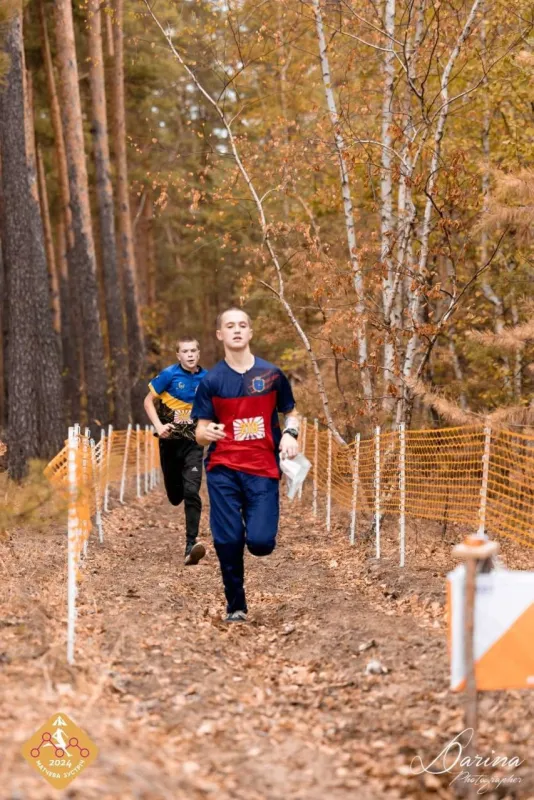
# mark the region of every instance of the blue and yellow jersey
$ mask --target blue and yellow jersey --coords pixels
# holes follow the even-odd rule
[[[192,373],[185,369],[178,363],[168,367],[161,372],[149,383],[149,387],[154,397],[159,399],[158,415],[163,424],[172,423],[174,427],[174,432],[170,438],[189,438],[194,439],[194,423],[191,416],[191,412],[197,389],[200,382],[208,372],[199,366],[196,372]]]

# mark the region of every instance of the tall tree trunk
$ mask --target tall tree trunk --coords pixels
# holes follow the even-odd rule
[[[69,266],[69,259],[72,260],[74,239],[70,203],[67,162],[59,101],[57,91],[45,13],[44,0],[38,0],[44,63],[52,128],[54,133],[55,153],[60,203],[60,217],[57,230],[57,262],[58,266],[61,316],[61,335],[63,362],[64,390],[68,420],[72,422],[79,420],[81,412],[81,392],[83,357],[79,324],[80,315],[79,311],[80,301],[77,291],[73,265]]]
[[[52,309],[54,330],[59,334],[61,330],[61,310],[60,305],[59,282],[50,215],[48,196],[44,166],[41,148],[38,146],[36,151],[39,195],[45,241],[46,257],[49,275],[49,285]]]
[[[106,33],[106,44],[107,56],[110,58],[114,58],[115,52],[114,48],[113,29],[113,9],[111,0],[108,0],[105,4],[103,8]]]
[[[88,11],[89,43],[89,68],[92,104],[92,125],[101,243],[101,255],[111,367],[113,403],[113,425],[120,430],[126,428],[130,419],[130,398],[127,348],[123,317],[123,304],[117,265],[113,193],[112,189],[106,104],[101,22],[100,0],[89,0]]]
[[[367,410],[371,409],[373,398],[373,387],[368,360],[368,348],[366,326],[365,290],[363,273],[358,253],[353,206],[349,173],[345,155],[346,146],[341,130],[341,123],[334,94],[321,9],[319,0],[312,0],[318,41],[321,70],[326,100],[334,135],[334,144],[340,171],[341,191],[342,196],[349,257],[353,273],[353,282],[356,295],[355,309],[357,318],[356,329],[356,337],[360,369],[360,377]]]
[[[146,191],[147,195],[143,210],[143,215],[146,227],[146,305],[152,309],[156,302],[156,258],[154,232],[154,216],[153,212],[154,206],[151,188],[147,187]]]
[[[25,121],[25,132],[24,141],[26,152],[29,216],[31,227],[32,259],[32,270],[34,278],[33,299],[35,318],[35,371],[37,382],[38,408],[39,442],[38,453],[40,457],[50,459],[61,449],[65,436],[61,367],[60,335],[54,330],[45,240],[39,197],[33,109],[33,91],[31,74],[23,71],[23,82]],[[21,58],[24,69],[24,52],[22,48]]]
[[[10,67],[0,94],[0,145],[2,164],[3,197],[10,201],[5,203],[2,235],[5,276],[5,286],[8,302],[8,331],[7,368],[9,389],[8,404],[8,469],[12,478],[19,479],[26,475],[28,459],[37,454],[38,440],[38,407],[35,374],[36,367],[35,340],[35,316],[32,302],[33,286],[31,227],[28,178],[25,144],[22,41],[22,17],[20,9],[8,26],[3,49],[10,60]]]
[[[3,258],[1,237],[2,235],[2,227],[0,223],[0,440],[2,437],[2,433],[7,424],[7,392],[6,369],[7,364],[5,356],[7,341],[7,320],[6,283]],[[0,163],[0,222],[3,217],[1,166]]]
[[[60,93],[64,135],[68,169],[70,204],[73,234],[72,258],[68,263],[72,265],[80,299],[80,318],[83,328],[83,348],[88,424],[94,430],[108,422],[109,410],[103,340],[100,324],[95,252],[90,209],[88,181],[84,145],[84,136],[72,12],[71,0],[55,0],[56,36],[60,74]]]
[[[116,159],[119,236],[119,252],[124,290],[129,356],[132,413],[136,421],[144,420],[143,399],[146,392],[145,375],[145,344],[138,304],[136,267],[130,205],[126,141],[126,122],[124,88],[124,53],[123,40],[124,0],[115,0],[114,35],[115,58],[112,83],[114,148]]]
[[[392,312],[395,308],[395,300],[393,296],[399,285],[395,280],[395,272],[392,255],[393,237],[394,229],[393,204],[392,140],[394,84],[395,80],[395,56],[394,47],[395,25],[395,0],[384,0],[384,29],[388,36],[386,43],[387,48],[384,54],[384,83],[382,104],[381,157],[381,174],[380,183],[381,205],[380,213],[381,225],[381,261],[386,270],[386,276],[383,280],[383,301],[385,317],[386,335],[384,346],[384,388],[382,405],[386,412],[393,412],[395,399],[389,394],[389,388],[395,381],[395,348],[393,334],[389,326],[392,321]]]
[[[425,190],[426,198],[420,236],[420,247],[417,268],[419,282],[422,284],[427,266],[430,250],[431,225],[434,209],[434,192],[440,168],[443,138],[450,108],[450,83],[453,69],[460,52],[473,29],[482,0],[472,0],[467,18],[451,52],[440,79],[440,98],[441,104],[433,139],[433,148],[428,177]],[[412,325],[412,332],[406,348],[402,370],[404,392],[397,405],[396,423],[406,420],[409,425],[411,396],[407,385],[413,375],[420,344],[419,327],[422,321],[423,291],[410,291],[409,314]]]

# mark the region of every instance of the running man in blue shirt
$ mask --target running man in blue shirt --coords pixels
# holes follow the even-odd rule
[[[279,516],[279,457],[295,457],[298,452],[299,417],[295,412],[295,403],[288,379],[278,367],[253,355],[249,345],[252,335],[250,317],[240,309],[229,309],[218,316],[216,336],[224,345],[225,358],[209,371],[199,386],[193,406],[192,417],[197,420],[196,439],[200,446],[210,445],[206,462],[207,480],[210,503],[210,526],[221,569],[227,603],[227,622],[246,621],[247,609],[244,586],[244,547],[255,556],[268,556],[275,548]],[[287,414],[285,430],[281,433],[278,413]]]
[[[200,495],[203,449],[195,440],[195,427],[191,415],[192,406],[199,383],[207,373],[199,364],[200,353],[198,341],[190,337],[181,337],[176,344],[178,362],[166,368],[149,383],[150,391],[144,401],[145,410],[153,425],[159,438],[160,460],[167,496],[172,505],[178,506],[184,500],[186,527],[185,565],[196,565],[205,554],[205,546],[197,540],[202,507]],[[159,406],[156,410],[155,399]]]

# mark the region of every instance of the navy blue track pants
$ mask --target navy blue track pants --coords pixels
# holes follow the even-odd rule
[[[229,613],[239,610],[247,611],[244,584],[244,549],[246,545],[250,553],[257,556],[269,555],[275,548],[279,517],[279,481],[275,478],[252,475],[222,466],[217,466],[207,472],[207,484],[210,501],[210,523],[215,549],[219,559]]]

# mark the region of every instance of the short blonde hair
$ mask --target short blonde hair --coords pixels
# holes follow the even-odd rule
[[[216,330],[220,330],[221,328],[223,316],[227,313],[233,311],[237,311],[242,313],[246,316],[249,326],[252,327],[252,322],[250,317],[247,312],[245,312],[242,308],[234,307],[229,307],[223,311],[218,314],[216,322]]]
[[[179,337],[176,341],[176,352],[178,352],[182,343],[191,342],[195,342],[197,346],[198,349],[200,349],[198,340],[194,337],[186,335],[184,335]]]

